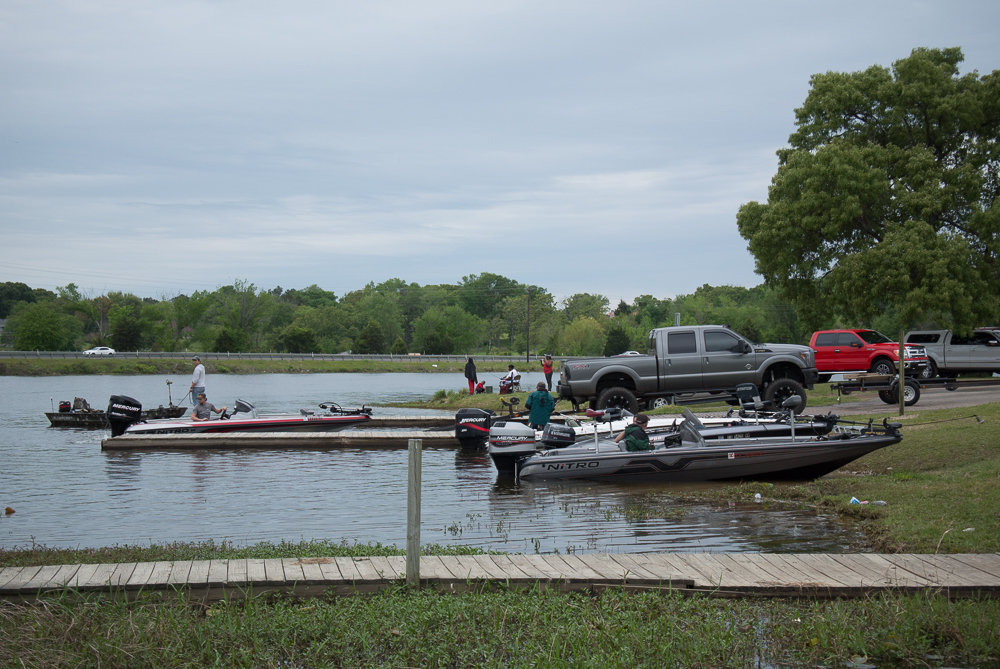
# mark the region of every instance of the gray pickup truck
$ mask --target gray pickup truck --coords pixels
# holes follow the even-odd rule
[[[557,391],[559,397],[569,399],[576,407],[587,401],[594,408],[601,409],[611,406],[624,408],[634,413],[640,410],[640,403],[653,408],[666,405],[676,396],[703,393],[722,395],[730,402],[737,385],[750,382],[758,387],[762,398],[777,404],[795,394],[802,396],[801,408],[806,404],[805,388],[812,389],[818,378],[813,350],[806,346],[783,344],[755,344],[724,326],[703,325],[660,328],[650,331],[647,354],[566,360],[562,365]]]
[[[945,376],[964,373],[1000,372],[1000,328],[977,328],[969,336],[960,336],[948,330],[933,330],[911,331],[906,334],[905,339],[906,344],[919,344],[927,350],[928,363],[921,373],[922,378],[934,378],[940,374]]]

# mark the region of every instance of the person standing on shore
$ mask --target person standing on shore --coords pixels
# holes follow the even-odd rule
[[[200,362],[200,357],[196,355],[192,359],[196,366],[193,373],[191,386],[189,391],[191,399],[192,405],[196,405],[198,396],[206,393],[205,372],[205,366]]]
[[[478,380],[477,378],[476,367],[473,358],[470,357],[465,367],[465,377],[468,381],[470,395],[475,394],[475,388]]]
[[[546,354],[542,362],[542,367],[545,378],[546,379],[547,389],[550,393],[552,389],[553,360],[551,354]]]

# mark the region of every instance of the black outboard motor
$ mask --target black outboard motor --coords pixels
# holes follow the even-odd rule
[[[492,422],[492,418],[496,414],[492,411],[475,408],[462,408],[455,415],[455,435],[463,449],[482,449],[486,447]]]
[[[107,413],[107,418],[110,425],[112,437],[121,436],[129,426],[142,421],[142,405],[137,400],[126,396],[115,395],[110,397]]]
[[[550,422],[545,425],[541,439],[545,448],[564,448],[573,445],[576,440],[576,435],[573,429],[567,426]]]

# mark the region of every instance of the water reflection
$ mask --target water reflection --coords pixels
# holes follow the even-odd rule
[[[91,402],[118,392],[158,403],[165,377],[66,377],[35,379],[0,377],[0,397],[18,397],[18,403],[0,405],[0,505],[16,507],[17,513],[0,521],[0,546],[38,543],[67,546],[229,539],[239,542],[322,539],[405,544],[407,467],[407,450],[342,449],[125,452],[100,452],[101,431],[50,429],[44,415],[52,397],[90,396]],[[851,528],[812,511],[761,505],[680,505],[671,499],[686,492],[686,486],[622,485],[575,482],[520,482],[498,477],[487,454],[432,448],[423,453],[422,538],[425,543],[465,544],[500,550],[529,552],[578,551],[844,551],[859,538]],[[437,388],[462,387],[462,375],[373,374],[331,375],[264,375],[257,377],[212,377],[213,393],[225,397],[247,396],[269,411],[293,411],[332,397],[342,404],[376,403],[392,397],[430,396]],[[399,414],[399,409],[376,409],[378,413]]]

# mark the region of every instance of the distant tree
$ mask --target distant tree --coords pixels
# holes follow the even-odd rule
[[[961,49],[917,49],[888,68],[873,66],[862,72],[815,74],[811,79],[811,89],[802,107],[795,111],[797,130],[789,138],[790,148],[778,150],[779,168],[770,185],[767,204],[750,202],[740,207],[736,222],[768,287],[779,288],[810,327],[820,325],[836,312],[853,322],[865,322],[896,308],[903,323],[932,319],[941,326],[965,329],[996,318],[1000,304],[1000,142],[1000,70],[981,77],[975,71],[960,76]]]
[[[401,336],[396,339],[391,348],[390,353],[393,355],[406,355],[409,351],[406,343]]]
[[[426,334],[423,338],[424,347],[422,353],[430,355],[448,355],[454,352],[454,343],[450,337],[446,334],[443,335],[435,331]]]
[[[114,349],[124,351],[134,351],[139,350],[142,336],[142,327],[139,319],[135,314],[136,309],[131,306],[116,306],[111,309],[109,314],[110,328],[110,340]]]
[[[614,316],[628,316],[632,314],[632,309],[630,305],[626,303],[622,298],[614,311]]]
[[[73,350],[76,346],[75,341],[82,330],[81,324],[74,318],[60,312],[55,305],[44,303],[21,303],[8,322],[4,331],[9,330],[13,337],[13,345],[18,350],[31,350],[48,351]]]
[[[563,332],[562,341],[563,353],[576,356],[589,355],[587,356],[600,355],[603,350],[605,335],[602,325],[594,318],[580,316],[567,326]]]
[[[627,330],[618,321],[613,321],[607,332],[607,336],[605,342],[603,352],[603,356],[611,356],[620,354],[630,349],[631,343],[631,338]]]
[[[249,349],[248,344],[242,333],[235,331],[230,328],[222,327],[217,332],[212,347],[213,352],[247,352]]]
[[[0,284],[0,318],[6,318],[13,312],[15,305],[19,302],[25,302],[32,303],[37,301],[36,296],[30,287],[25,284],[18,282],[4,282]]]
[[[592,295],[588,293],[578,293],[564,300],[564,312],[567,318],[571,322],[580,317],[587,317],[595,319],[599,319],[606,316],[608,311],[609,303],[608,299],[601,295]]]
[[[289,326],[282,332],[282,342],[289,353],[315,353],[319,350],[314,332],[308,328]]]
[[[262,333],[262,326],[266,322],[274,297],[267,291],[258,291],[254,284],[245,280],[236,280],[232,286],[226,286],[218,290],[215,295],[219,314],[219,322],[242,345],[238,350],[247,350],[254,345]]]
[[[484,272],[484,274],[464,276],[458,288],[458,297],[460,306],[469,313],[482,319],[489,319],[499,315],[503,307],[503,303],[507,298],[524,291],[526,287],[514,280],[500,275]]]
[[[370,320],[355,341],[353,349],[355,353],[364,354],[379,354],[387,352],[381,326],[378,321]]]

